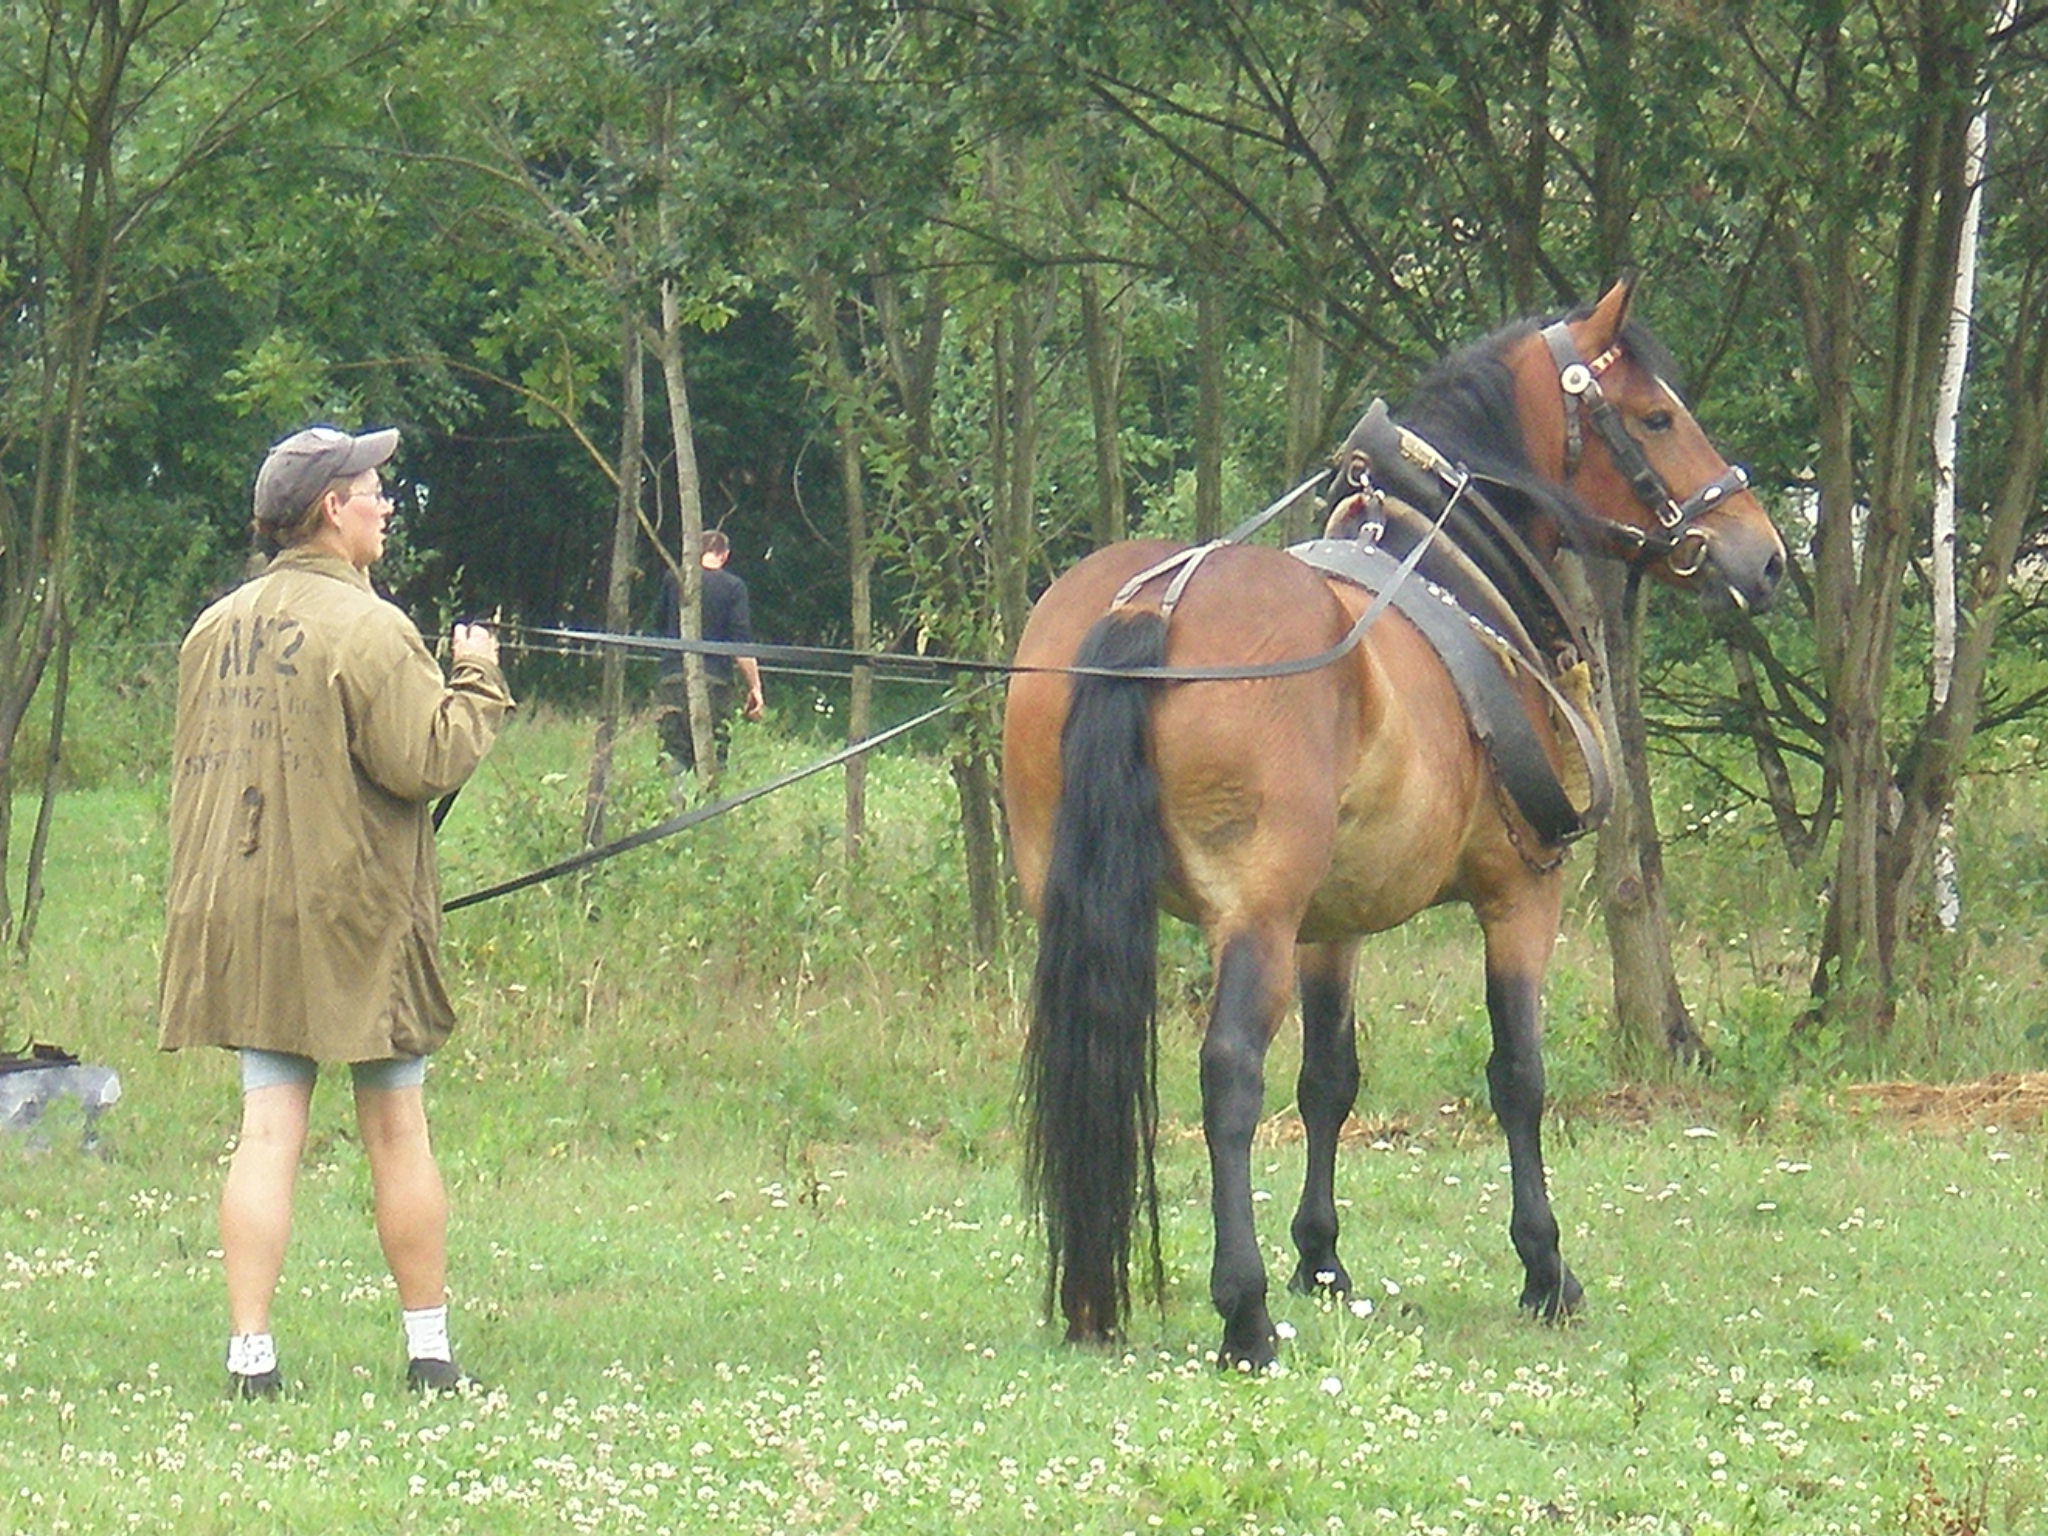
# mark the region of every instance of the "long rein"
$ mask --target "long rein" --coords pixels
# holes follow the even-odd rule
[[[1433,467],[1449,488],[1441,509],[1344,636],[1324,650],[1305,656],[1245,666],[1170,667],[1028,666],[964,658],[908,657],[896,654],[709,641],[524,625],[518,631],[562,645],[590,645],[666,653],[693,652],[842,670],[864,667],[879,673],[935,681],[962,674],[983,676],[985,681],[923,713],[749,789],[696,807],[653,825],[517,877],[443,902],[446,913],[519,891],[663,839],[847,761],[968,704],[1019,673],[1104,677],[1151,682],[1254,680],[1298,675],[1331,665],[1357,647],[1417,567],[1473,483],[1470,471],[1437,457]],[[1311,476],[1212,543],[1194,547],[1133,578],[1119,596],[1119,606],[1139,586],[1159,576],[1172,576],[1168,608],[1194,567],[1213,549],[1242,541],[1320,488],[1334,470]],[[1681,505],[1664,493],[1661,507],[1651,497],[1648,466],[1631,476],[1642,499],[1658,511],[1670,544],[1685,540],[1695,518],[1725,494],[1743,485],[1739,468]],[[1561,366],[1561,383],[1568,398],[1595,407],[1602,405],[1595,369],[1580,363],[1563,336],[1544,336]],[[450,795],[438,805],[432,818],[437,829],[456,797]],[[1606,438],[1606,423],[1596,409],[1593,425]],[[1576,440],[1577,413],[1566,411]]]
[[[1319,653],[1247,666],[1109,668],[1094,666],[1025,666],[963,658],[906,657],[896,654],[682,639],[541,626],[509,626],[515,632],[566,645],[614,647],[661,653],[693,652],[710,655],[748,655],[764,661],[837,670],[866,667],[881,673],[938,680],[950,674],[985,675],[977,685],[915,716],[755,786],[690,809],[645,828],[553,862],[529,873],[446,900],[441,911],[451,912],[519,891],[664,839],[859,756],[970,703],[1021,672],[1104,677],[1161,682],[1251,680],[1296,675],[1329,666],[1356,647],[1418,563],[1462,497],[1470,477],[1462,476],[1428,532],[1405,556],[1396,573],[1340,639]],[[1189,552],[1197,556],[1221,545],[1240,542],[1320,487],[1330,474],[1327,470],[1304,481],[1214,543]],[[432,818],[437,829],[456,798],[452,794],[438,804]]]

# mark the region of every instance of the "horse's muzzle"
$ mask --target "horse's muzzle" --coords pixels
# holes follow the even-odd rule
[[[1673,577],[1694,587],[1709,611],[1736,610],[1756,616],[1768,611],[1787,570],[1787,551],[1774,525],[1755,507],[1753,517],[1725,518],[1720,514],[1684,529],[1666,561]],[[1729,511],[1738,511],[1749,498],[1744,497],[1731,504]]]

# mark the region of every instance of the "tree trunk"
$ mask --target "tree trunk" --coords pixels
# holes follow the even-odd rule
[[[679,522],[678,600],[680,637],[687,641],[700,641],[703,635],[701,565],[704,527],[700,470],[695,447],[694,425],[682,350],[681,307],[676,278],[665,274],[658,285],[658,325],[650,338],[661,372],[670,433]],[[700,652],[686,651],[682,657],[686,701],[698,781],[707,791],[716,781],[719,770],[704,658]],[[653,117],[650,137],[656,147],[658,163],[667,164],[672,153],[676,106],[672,89],[658,90],[649,106]],[[657,245],[664,253],[673,250],[674,218],[666,189],[655,201]]]
[[[1051,274],[1016,288],[1006,306],[1009,315],[999,335],[1007,338],[1007,358],[1000,370],[997,409],[1008,430],[997,434],[1006,445],[996,496],[993,548],[1000,626],[999,645],[1006,650],[1016,644],[1030,607],[1027,577],[1035,520],[1039,432],[1038,356],[1056,316],[1056,281]]]
[[[1210,273],[1198,275],[1196,364],[1197,392],[1195,431],[1195,492],[1194,541],[1205,542],[1218,538],[1223,531],[1221,482],[1224,452],[1224,310],[1220,281]]]
[[[26,863],[22,906],[15,940],[18,953],[26,958],[32,942],[45,891],[43,873],[56,802],[61,788],[62,748],[68,702],[73,626],[69,611],[60,607],[45,761],[38,807]]]
[[[1592,155],[1595,259],[1602,278],[1611,277],[1633,264],[1632,237],[1636,201],[1631,170],[1639,153],[1641,94],[1634,64],[1635,0],[1590,0],[1589,13],[1595,40],[1595,57],[1586,75],[1596,127]],[[1540,193],[1541,181],[1531,191]]]
[[[1325,346],[1319,329],[1299,318],[1290,318],[1288,325],[1288,366],[1286,389],[1285,467],[1280,478],[1283,485],[1294,485],[1311,472],[1311,467],[1326,459],[1333,447],[1325,418]],[[1293,543],[1321,532],[1311,526],[1316,502],[1311,496],[1283,517],[1282,540]]]
[[[873,648],[872,589],[873,558],[867,528],[867,513],[856,389],[844,352],[837,311],[837,295],[830,275],[815,265],[806,274],[804,283],[805,313],[816,365],[825,384],[845,516],[850,594],[850,639],[853,650],[864,655]],[[855,755],[845,764],[843,850],[850,864],[858,858],[865,834],[865,755]],[[856,665],[850,679],[847,742],[859,741],[869,732],[872,708],[872,673],[869,667]]]
[[[113,245],[93,233],[100,210],[92,206],[91,187],[110,183],[111,128],[87,161],[102,174],[88,174],[72,243],[65,253],[67,303],[58,327],[57,351],[45,370],[36,476],[27,528],[6,528],[4,618],[0,625],[0,839],[0,878],[10,861],[15,755],[22,725],[57,645],[69,586],[72,537],[76,516],[78,472],[90,424],[89,387],[112,285]],[[32,841],[24,881],[39,890],[47,830],[39,823],[39,835]],[[16,932],[16,914],[4,877],[0,879],[0,933]]]
[[[639,533],[644,391],[638,316],[624,311],[621,338],[621,429],[617,488],[606,591],[605,628],[611,634],[626,634],[630,625],[630,588]],[[583,828],[586,847],[603,841],[609,776],[616,738],[625,707],[625,655],[622,646],[606,646],[602,660],[600,703],[587,785]]]
[[[1968,200],[1956,257],[1933,431],[1934,496],[1930,554],[1932,573],[1931,701],[1936,713],[1946,711],[1953,687],[1957,644],[1957,444],[1964,382],[1968,371],[1985,169],[1988,156],[1988,88],[1981,91],[1966,134],[1964,176]],[[1933,854],[1935,922],[1943,932],[1955,932],[1960,920],[1961,896],[1953,842],[1952,806],[1944,804],[1938,813]],[[2017,0],[2002,0],[1995,29],[2002,30],[2011,23]]]
[[[2007,433],[1996,459],[1998,482],[1984,522],[1984,538],[1970,566],[1968,621],[1960,625],[1946,697],[1928,709],[1904,758],[1906,766],[1896,797],[1898,824],[1886,848],[1881,877],[1904,897],[1936,856],[1978,716],[1999,621],[2026,530],[2038,509],[2044,457],[2048,449],[2048,273],[2037,269],[2009,306],[2010,348],[2001,390],[2007,413]]]
[[[1602,728],[1609,746],[1613,781],[1613,807],[1595,842],[1595,879],[1610,956],[1615,1028],[1620,1057],[1632,1071],[1664,1062],[1693,1068],[1706,1058],[1676,975],[1661,846],[1652,800],[1640,681],[1640,641],[1648,591],[1639,577],[1611,561],[1568,562],[1564,568],[1576,602],[1596,617],[1593,632],[1608,686],[1601,692]]]
[[[1830,706],[1830,753],[1843,800],[1833,889],[1813,981],[1825,1014],[1865,1041],[1882,1040],[1895,1017],[1894,970],[1899,941],[1927,850],[1896,780],[1886,738],[1886,700],[1907,562],[1916,537],[1943,338],[1947,330],[1967,189],[1962,182],[1967,126],[1974,110],[1975,50],[1963,43],[1977,23],[1931,16],[1915,39],[1914,88],[1924,108],[1908,119],[1896,178],[1901,209],[1891,272],[1890,330],[1882,345],[1884,395],[1868,419],[1869,470],[1860,480],[1854,473],[1850,394],[1828,392],[1825,381],[1847,383],[1845,355],[1858,344],[1856,295],[1846,255],[1860,210],[1836,191],[1815,190],[1821,236],[1817,253],[1794,255],[1821,412],[1821,498],[1816,533],[1817,637]],[[1858,83],[1838,33],[1823,33],[1816,48],[1830,92],[1847,92]]]
[[[1077,288],[1092,425],[1096,488],[1090,527],[1091,542],[1098,548],[1127,538],[1125,471],[1120,435],[1123,359],[1122,316],[1103,305],[1095,270],[1084,264],[1077,270]]]
[[[699,468],[695,449],[693,420],[681,349],[681,324],[674,282],[665,279],[661,286],[658,352],[673,447],[672,458],[679,515],[679,558],[678,570],[680,638],[693,641],[702,639],[701,555],[703,544],[703,517]],[[703,655],[692,650],[683,655],[685,690],[698,779],[707,789],[715,783],[719,769]]]
[[[974,954],[980,961],[995,957],[1000,939],[1001,895],[1001,852],[995,815],[996,789],[988,752],[977,744],[988,739],[988,730],[969,728],[955,736],[956,745],[950,768],[959,802]]]
[[[1327,382],[1329,301],[1320,290],[1307,296],[1300,313],[1290,315],[1287,324],[1287,373],[1285,387],[1285,460],[1278,484],[1292,487],[1328,461],[1343,427],[1333,428]],[[1339,153],[1335,125],[1345,106],[1329,84],[1327,69],[1332,61],[1318,56],[1309,60],[1300,89],[1299,129],[1316,164],[1330,164]],[[1330,214],[1327,183],[1319,176],[1306,179],[1306,200],[1299,216],[1320,249],[1340,249],[1342,236]],[[1316,498],[1307,498],[1283,516],[1280,531],[1283,542],[1290,544],[1319,534]]]

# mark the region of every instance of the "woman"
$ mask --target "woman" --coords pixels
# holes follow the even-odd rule
[[[238,1051],[243,1119],[218,1211],[230,1315],[229,1392],[239,1397],[274,1396],[283,1386],[269,1316],[286,1249],[296,1171],[306,1138],[311,1091],[321,1062],[350,1063],[358,1124],[370,1167],[377,1234],[398,1291],[407,1348],[407,1383],[416,1390],[449,1390],[467,1382],[449,1347],[445,1285],[446,1198],[429,1139],[423,1099],[424,1059],[446,1039],[455,1019],[438,970],[439,902],[429,803],[463,784],[488,749],[511,702],[498,666],[496,638],[483,626],[455,625],[446,678],[405,615],[373,592],[366,571],[382,555],[392,503],[377,473],[399,444],[395,429],[356,435],[313,426],[274,445],[256,477],[252,530],[268,566],[201,614],[181,646],[174,748],[168,917],[160,981],[161,1046],[216,1045]]]

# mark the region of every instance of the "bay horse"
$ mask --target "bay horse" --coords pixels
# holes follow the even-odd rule
[[[1162,1279],[1154,1182],[1157,914],[1162,909],[1200,928],[1211,960],[1212,1003],[1199,1055],[1214,1234],[1210,1295],[1223,1323],[1219,1365],[1261,1370],[1276,1358],[1276,1337],[1253,1217],[1249,1148],[1262,1105],[1264,1057],[1298,983],[1304,1035],[1296,1098],[1306,1133],[1306,1176],[1292,1227],[1296,1291],[1347,1292],[1333,1188],[1335,1149],[1359,1082],[1351,988],[1359,942],[1441,902],[1466,902],[1483,932],[1489,1093],[1511,1160],[1511,1240],[1526,1272],[1520,1307],[1550,1322],[1579,1308],[1583,1291],[1562,1258],[1541,1155],[1540,985],[1560,927],[1562,838],[1513,797],[1443,658],[1407,610],[1391,605],[1356,632],[1375,593],[1274,547],[1228,542],[1194,557],[1162,540],[1104,546],[1059,577],[1035,605],[1016,651],[1003,724],[1002,790],[1017,873],[1040,932],[1022,1074],[1027,1180],[1048,1247],[1046,1310],[1057,1300],[1071,1343],[1117,1340],[1129,1307],[1133,1225],[1149,1215],[1151,1289]],[[1439,362],[1398,416],[1406,435],[1482,476],[1512,529],[1460,524],[1467,547],[1519,536],[1547,562],[1567,541],[1588,556],[1625,558],[1713,603],[1763,610],[1785,568],[1785,546],[1740,472],[1721,459],[1670,384],[1665,351],[1626,313],[1632,284],[1626,279],[1571,315],[1513,325]],[[1547,692],[1523,669],[1501,672],[1556,771],[1567,767]]]

